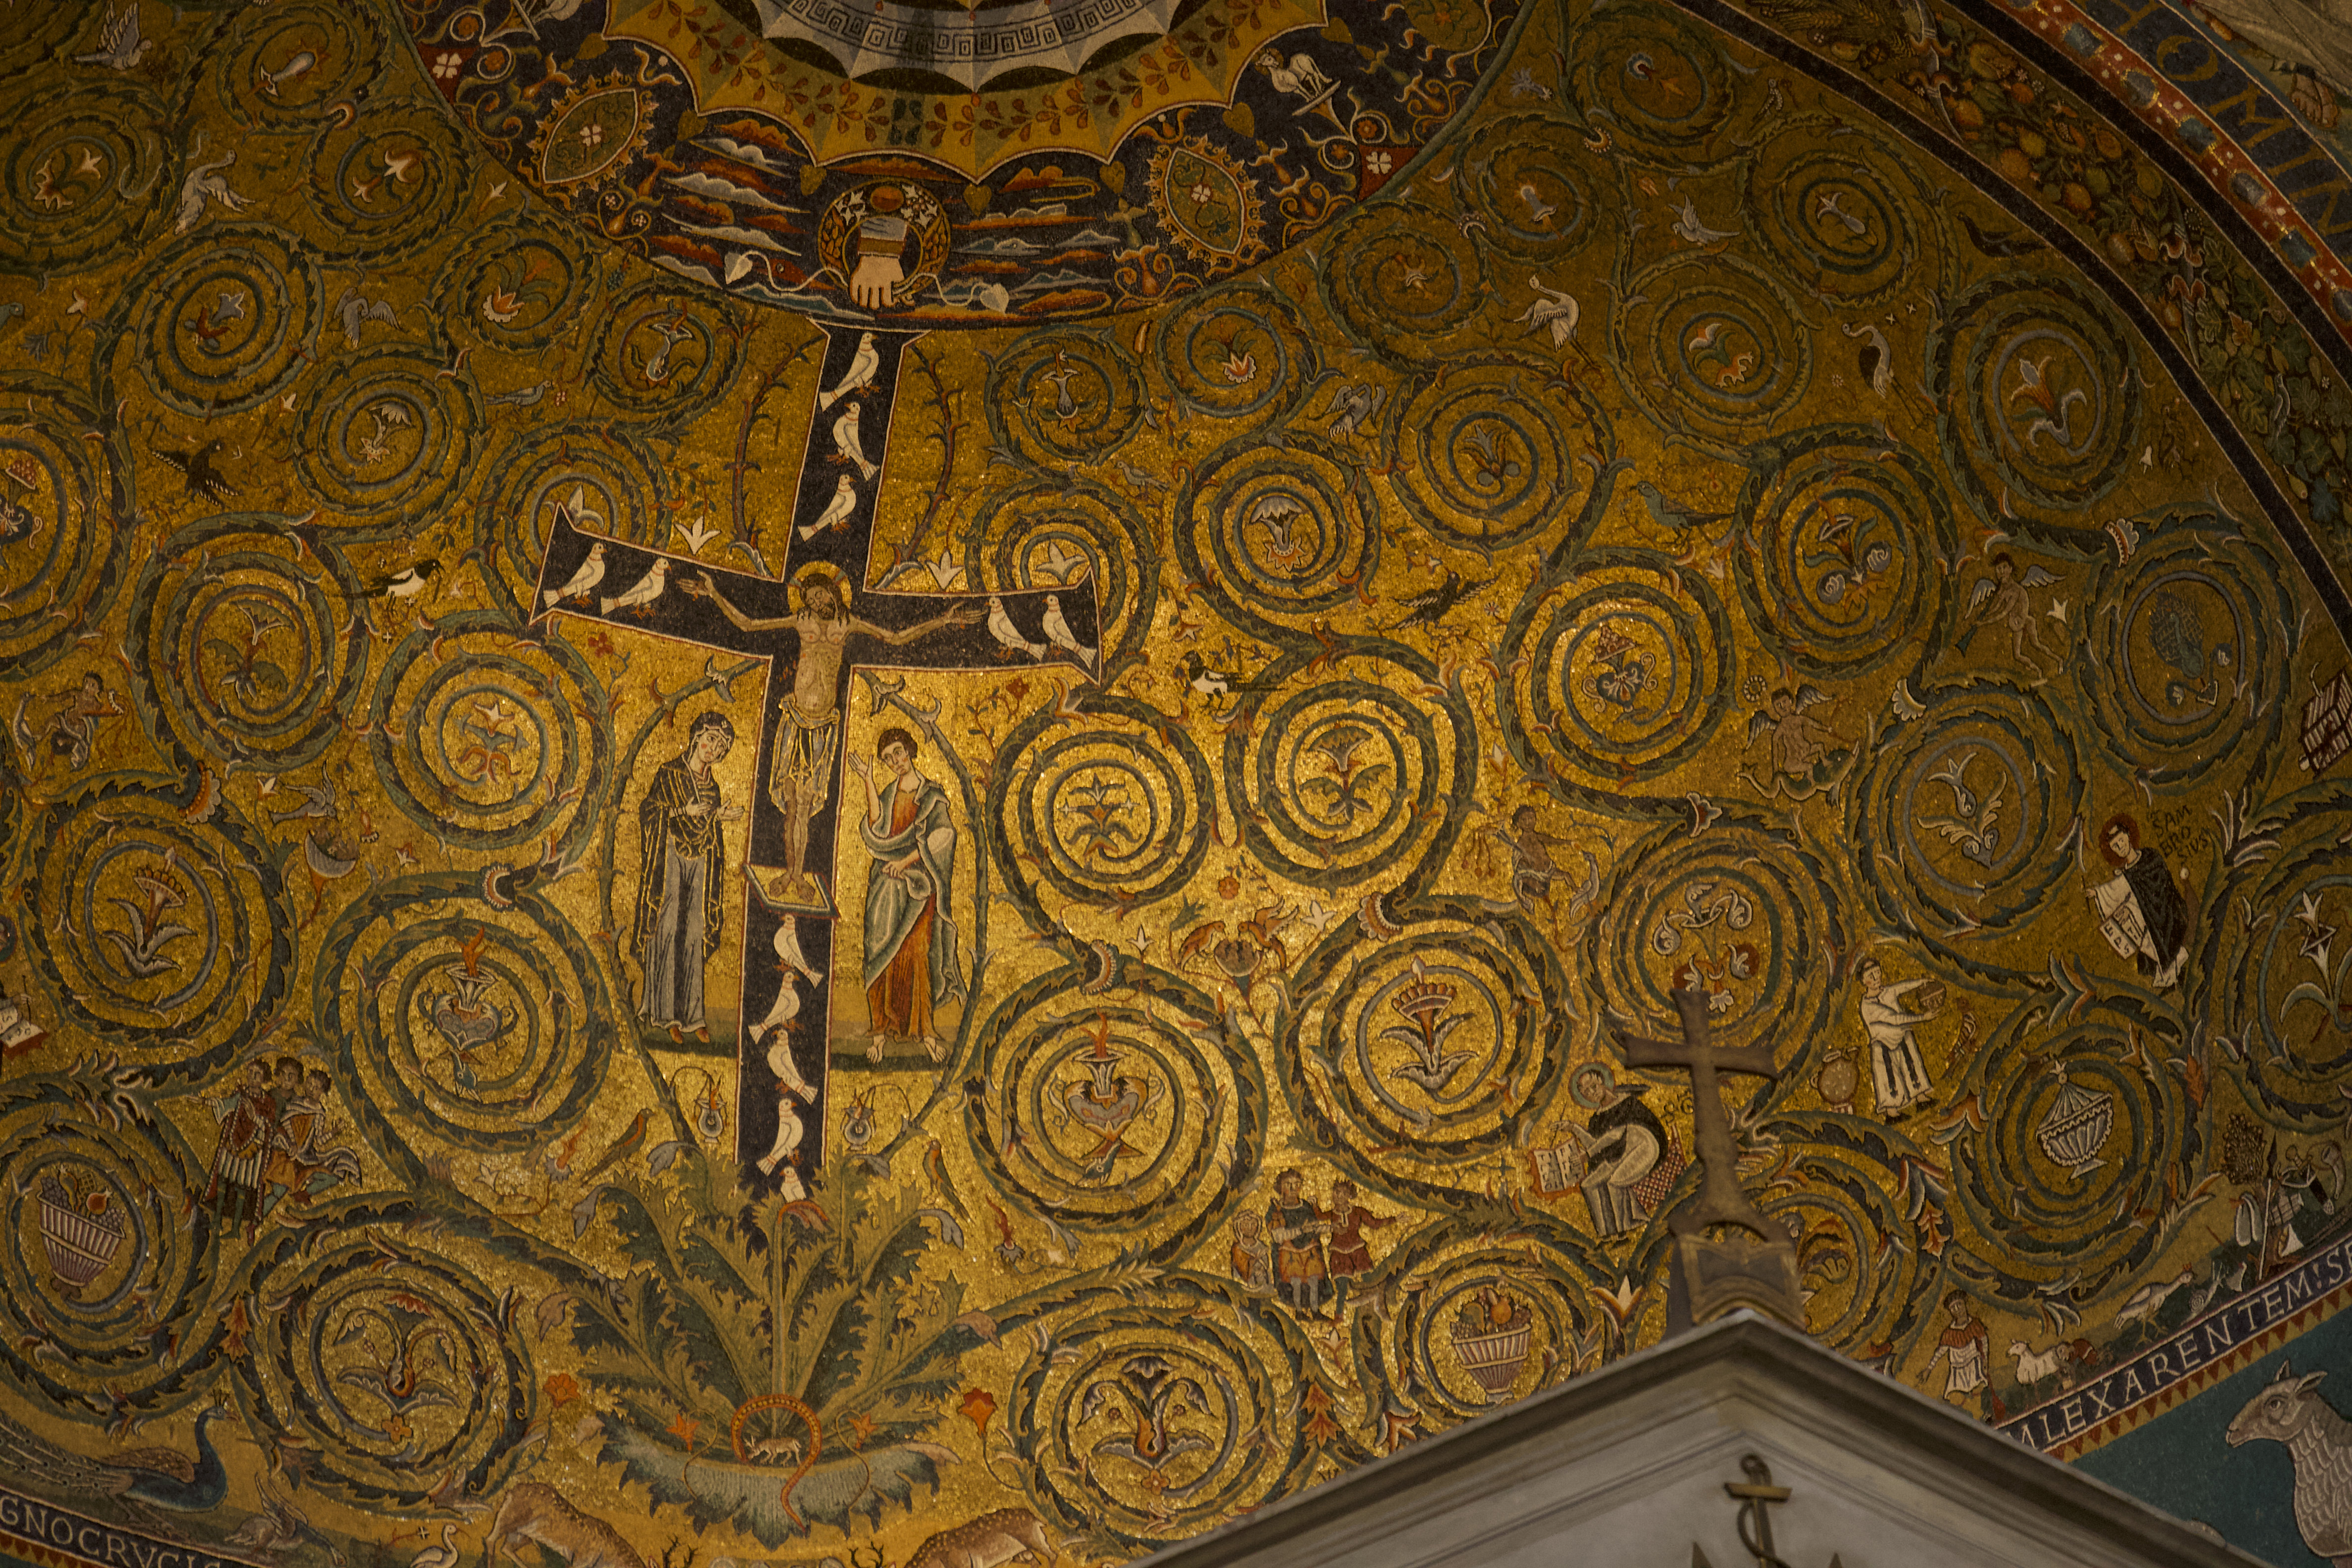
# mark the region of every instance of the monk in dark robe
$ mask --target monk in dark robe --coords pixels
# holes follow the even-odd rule
[[[1643,1100],[1643,1086],[1619,1087],[1601,1065],[1589,1062],[1570,1076],[1571,1096],[1593,1110],[1580,1137],[1587,1165],[1580,1185],[1596,1230],[1603,1237],[1615,1237],[1633,1231],[1647,1220],[1649,1212],[1637,1189],[1657,1166],[1667,1143],[1661,1121]]]
[[[2119,956],[2133,958],[2137,970],[2160,991],[2172,988],[2188,956],[2190,913],[2168,867],[2155,847],[2140,844],[2138,827],[2130,815],[2117,814],[2102,827],[2098,838],[2099,849],[2117,873],[2088,891],[2100,920],[2101,931]]]

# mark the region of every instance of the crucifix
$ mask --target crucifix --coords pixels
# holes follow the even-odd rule
[[[1680,1017],[1681,1039],[1671,1041],[1637,1037],[1612,1030],[1627,1068],[1641,1070],[1685,1068],[1692,1079],[1695,1160],[1701,1173],[1699,1190],[1668,1215],[1668,1226],[1675,1241],[1667,1306],[1667,1333],[1675,1334],[1742,1307],[1753,1307],[1801,1329],[1804,1325],[1794,1247],[1785,1228],[1760,1211],[1736,1178],[1737,1146],[1718,1093],[1717,1074],[1727,1071],[1773,1079],[1779,1073],[1769,1042],[1733,1047],[1712,1047],[1708,1040],[1708,998],[1704,991],[1677,987],[1670,993]],[[1753,1239],[1709,1237],[1710,1228],[1747,1231]]]
[[[943,671],[998,668],[1006,658],[1065,663],[1089,679],[1099,637],[1094,583],[983,594],[888,592],[866,588],[898,373],[905,349],[916,335],[829,326],[779,577],[705,565],[698,557],[589,531],[560,507],[550,533],[532,604],[536,616],[572,615],[707,648],[766,658],[761,717],[740,920],[742,984],[737,1010],[738,1160],[748,1183],[799,1197],[823,1142],[830,1053],[831,985],[844,958],[833,938],[839,913],[830,890],[840,803],[846,679],[853,666]],[[667,786],[689,836],[708,833],[702,818],[728,812],[676,781]],[[935,910],[938,940],[956,942],[950,910]],[[641,973],[638,1012],[650,1019],[654,976]],[[915,874],[906,887],[935,899],[936,880]],[[705,730],[695,730],[682,762],[694,762]],[[929,730],[919,709],[908,708],[909,719]]]

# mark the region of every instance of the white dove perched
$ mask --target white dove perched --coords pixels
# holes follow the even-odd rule
[[[793,1104],[794,1097],[813,1103],[817,1095],[792,1058],[789,1024],[801,1011],[795,974],[815,982],[824,975],[809,964],[800,950],[796,920],[788,917],[781,922],[772,943],[782,968],[776,1002],[754,1030],[754,1037],[771,1036],[766,1059],[778,1082],[778,1131],[770,1151],[757,1163],[763,1174],[772,1174],[776,1167],[798,1149],[805,1130]],[[789,1202],[806,1194],[796,1170],[787,1169],[782,1192]]]
[[[862,332],[851,363],[842,378],[834,387],[820,394],[818,404],[820,409],[828,409],[842,397],[872,386],[878,367],[879,356],[873,332]]]
[[[992,637],[1000,644],[1009,648],[1027,653],[1041,661],[1047,653],[1047,645],[1030,641],[1012,620],[999,595],[992,595],[988,596],[987,626]]]
[[[824,512],[814,522],[802,526],[798,531],[803,540],[811,539],[820,532],[841,526],[856,509],[857,496],[853,477],[844,473],[840,478],[835,495]]]
[[[1050,642],[1076,656],[1082,665],[1091,668],[1095,661],[1096,650],[1080,643],[1072,632],[1065,617],[1057,595],[1048,595],[1045,600],[1045,608],[1043,619],[1043,630]]]
[[[866,479],[872,480],[877,472],[877,465],[866,458],[862,449],[860,414],[860,406],[853,403],[835,423],[832,433],[842,459],[855,464]]]
[[[600,604],[603,614],[611,615],[616,610],[643,610],[661,595],[666,588],[669,562],[665,558],[657,558],[646,576],[620,595],[602,598]]]
[[[755,1039],[792,1021],[800,1012],[800,1001],[794,979],[795,973],[814,983],[823,979],[823,972],[812,966],[802,952],[794,917],[782,919],[772,943],[782,969],[778,995],[768,1014],[752,1028]],[[785,1087],[812,1099],[814,1091],[792,1064],[788,1052],[781,1041],[770,1047],[769,1059],[772,1070]]]
[[[568,581],[559,589],[546,591],[543,595],[546,607],[551,609],[565,599],[585,597],[602,580],[605,568],[604,543],[599,542],[592,544],[586,558]]]

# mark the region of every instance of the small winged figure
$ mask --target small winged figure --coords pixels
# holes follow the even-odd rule
[[[2026,651],[2028,643],[2042,657],[2055,660],[2062,657],[2043,645],[2031,598],[2032,591],[2056,584],[2058,577],[2038,564],[2028,563],[2021,576],[2014,560],[2006,551],[1995,552],[1990,559],[1990,575],[1979,578],[1971,587],[1966,616],[1969,629],[1956,649],[1963,653],[1977,626],[1991,621],[2011,630],[2013,657],[2033,668],[2038,679],[2048,675],[2040,659]],[[2053,603],[2050,616],[2063,622],[2063,603]]]
[[[1948,815],[1916,816],[1916,825],[1937,833],[1958,847],[1967,858],[1986,868],[1994,866],[2001,842],[2000,811],[2004,803],[2005,783],[1997,783],[1989,794],[1980,795],[1967,783],[1968,770],[1979,752],[1971,747],[1958,753],[1942,770],[1927,774],[1924,783],[1947,784],[1952,795],[1952,807]]]
[[[1752,749],[1761,739],[1769,741],[1769,766],[1766,781],[1760,781],[1744,770],[1738,775],[1770,798],[1784,795],[1798,802],[1835,785],[1853,756],[1851,743],[1809,710],[1830,702],[1828,694],[1809,683],[1800,683],[1793,690],[1784,688],[1772,691],[1765,707],[1750,714],[1745,749]]]

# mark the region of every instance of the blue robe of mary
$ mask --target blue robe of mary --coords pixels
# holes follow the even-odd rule
[[[641,841],[640,876],[633,942],[645,978],[643,1014],[653,1024],[699,1029],[705,1023],[704,970],[723,930],[719,885],[724,852],[718,784],[707,773],[698,778],[682,756],[659,765],[638,809]]]

